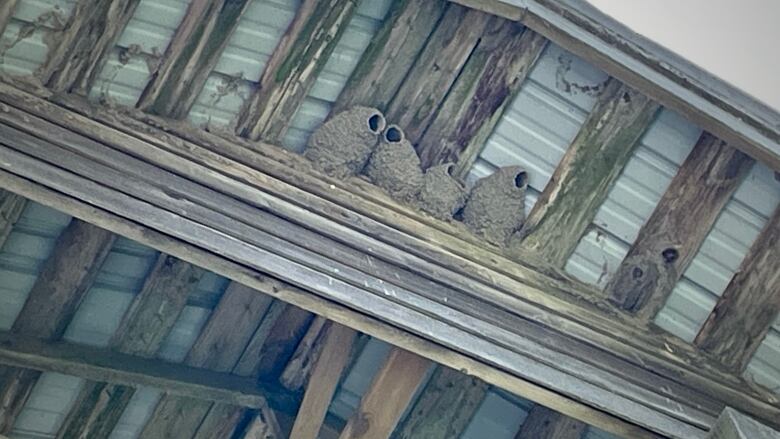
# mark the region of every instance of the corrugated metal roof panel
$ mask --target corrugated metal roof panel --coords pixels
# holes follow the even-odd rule
[[[498,439],[513,439],[528,416],[531,404],[523,406],[507,399],[495,392],[491,391],[488,393],[461,437],[463,439],[481,439],[485,438]]]
[[[15,423],[10,437],[14,439],[21,438],[54,438],[75,399],[84,383],[83,379],[56,373],[44,373],[35,385],[25,406]]]
[[[162,395],[160,391],[149,388],[139,388],[134,394],[113,431],[108,439],[135,439],[139,436],[149,418],[150,418]]]

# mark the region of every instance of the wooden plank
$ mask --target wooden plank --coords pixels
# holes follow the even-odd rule
[[[390,353],[382,368],[378,371],[371,385],[363,397],[357,410],[349,420],[341,434],[340,439],[354,439],[363,438],[380,439],[389,438],[420,385],[426,376],[431,364],[428,360],[399,348],[394,348]]]
[[[26,200],[25,198],[4,190],[0,190],[0,248],[2,248],[9,236],[13,227],[20,217],[26,205]]]
[[[151,79],[147,84],[136,105],[139,109],[163,116],[181,119],[186,117],[204,86],[208,77],[227,45],[250,1],[246,0],[197,0],[190,4],[187,13],[177,29],[159,66],[151,72]]]
[[[780,310],[780,207],[778,207],[757,238],[737,271],[698,334],[694,342],[698,347],[708,352],[729,369],[742,373],[774,322]]]
[[[185,305],[190,292],[194,289],[204,272],[202,269],[168,255],[160,254],[152,271],[147,277],[141,290],[124,316],[109,345],[113,349],[126,354],[150,357],[156,353],[173,327]],[[134,393],[134,388],[97,382],[86,382],[81,391],[76,403],[72,407],[58,434],[58,438],[109,437]]]
[[[268,416],[268,413],[261,411],[253,417],[243,434],[242,439],[281,439],[286,437],[283,432],[275,416]]]
[[[64,31],[56,36],[57,47],[49,55],[40,70],[41,81],[50,89],[56,92],[71,92],[87,96],[116,42],[133,15],[140,0],[81,0],[75,5]]]
[[[293,355],[288,362],[280,377],[280,382],[287,388],[294,391],[305,388],[308,381],[311,370],[321,352],[329,325],[324,317],[317,315],[309,327],[306,333],[299,343]]]
[[[610,79],[605,89],[574,140],[559,164],[528,217],[520,233],[522,247],[538,254],[559,267],[564,265],[591,223],[598,209],[607,196],[612,185],[622,171],[640,137],[649,125],[659,107],[645,96],[622,84],[614,79]]]
[[[350,107],[359,105],[373,107],[384,111],[402,84],[404,79],[422,50],[445,10],[448,2],[441,0],[398,0],[393,2],[381,27],[369,44],[334,105],[332,113],[340,112]]]
[[[326,333],[321,354],[314,365],[311,379],[308,385],[290,436],[291,439],[317,439],[326,414],[349,359],[356,335],[355,331],[342,325],[334,324],[326,328]]]
[[[560,414],[543,406],[536,405],[530,412],[517,435],[514,439],[578,439],[582,438],[588,425]]]
[[[458,5],[450,4],[422,51],[386,110],[385,115],[389,123],[394,123],[402,127],[407,139],[416,144],[430,124],[436,112],[460,73],[478,42],[490,20],[489,15],[462,7]]]
[[[458,438],[464,433],[487,393],[488,386],[485,382],[444,366],[438,366],[430,380],[410,410],[407,416],[394,436],[400,439],[441,439]]]
[[[115,238],[112,233],[79,220],[72,220],[58,238],[52,253],[45,263],[32,288],[24,305],[12,327],[14,333],[49,339],[58,339],[63,335],[85,293],[89,288],[108,254]],[[0,383],[0,400],[2,404],[0,411],[0,432],[8,433],[25,404],[35,384],[40,376],[38,372],[3,367],[0,376],[4,379]]]
[[[638,314],[642,318],[651,320],[663,306],[668,296],[693,259],[722,210],[754,162],[748,156],[705,132],[679,170],[650,217],[640,230],[637,239],[606,288],[607,295],[613,303],[622,308]]]
[[[728,407],[723,411],[707,439],[780,439],[780,431],[774,430],[739,412]]]
[[[297,13],[268,62],[255,92],[240,114],[236,132],[253,140],[261,139],[278,142],[282,139],[293,117],[339,40],[356,9],[356,0],[304,0],[298,9]]]
[[[0,4],[0,36],[5,32],[7,24],[9,23],[14,12],[18,0],[6,0]]]
[[[464,179],[487,139],[500,119],[507,105],[511,103],[547,43],[546,39],[514,22],[493,17],[488,25],[478,43],[424,134],[419,140],[417,147],[423,169],[442,163],[458,163],[453,175]]]

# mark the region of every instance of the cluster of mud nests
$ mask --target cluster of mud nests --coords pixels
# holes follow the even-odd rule
[[[452,176],[454,164],[449,163],[433,166],[424,171],[414,146],[405,136],[401,127],[392,124],[388,125],[383,115],[378,109],[358,106],[337,114],[321,125],[311,136],[304,154],[319,169],[332,176],[342,179],[361,174],[365,175],[375,184],[397,199],[415,205],[435,217],[449,221],[454,219],[463,222],[476,234],[497,245],[506,245],[511,235],[521,227],[524,221],[524,205],[527,183],[526,172],[518,166],[512,166],[501,168],[491,175],[479,180],[469,191],[462,182]]]

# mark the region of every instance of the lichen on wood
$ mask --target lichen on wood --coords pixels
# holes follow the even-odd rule
[[[520,166],[507,166],[499,169],[489,176],[479,180],[472,189],[463,211],[463,222],[475,233],[492,243],[501,246],[505,245],[513,233],[522,226],[525,218],[524,213],[525,195],[527,187],[527,178],[526,173]]]
[[[422,187],[423,177],[419,159],[411,143],[407,140],[399,127],[391,124],[385,131],[381,141],[372,155],[366,168],[366,175],[378,186],[382,188],[396,198],[408,202],[413,202]]]

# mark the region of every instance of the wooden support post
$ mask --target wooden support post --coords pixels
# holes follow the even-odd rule
[[[415,403],[411,408],[407,417],[399,427],[395,436],[399,439],[440,439],[459,438],[463,434],[487,393],[488,386],[485,382],[444,366],[438,366],[431,379]]]
[[[447,2],[443,0],[396,0],[393,4],[382,26],[365,51],[336,102],[332,111],[336,113],[357,105],[376,107],[384,111],[402,84],[404,79],[422,50],[445,10]]]
[[[695,339],[694,344],[711,354],[725,366],[737,372],[743,371],[775,320],[780,310],[780,207],[778,207],[756,240]]]
[[[291,439],[317,439],[328,408],[349,360],[356,334],[354,330],[338,324],[332,324],[327,328],[321,354],[314,365],[311,379],[308,385],[290,436]]]
[[[431,365],[431,361],[399,348],[393,348],[382,368],[378,371],[369,389],[363,397],[357,410],[349,420],[341,434],[340,439],[384,439],[389,438],[420,385],[426,376]]]
[[[643,319],[652,320],[664,304],[667,298],[693,259],[722,210],[754,162],[748,156],[706,133],[701,137],[673,180],[651,216],[641,229],[637,239],[606,288],[609,299],[619,307],[639,314]]]
[[[583,435],[588,425],[568,417],[540,405],[536,405],[530,412],[515,439],[580,439]]]
[[[780,431],[774,430],[741,413],[727,406],[721,414],[707,439],[780,439]]]
[[[186,117],[204,86],[209,75],[219,59],[247,7],[251,2],[247,0],[196,0],[191,3],[185,16],[167,49],[162,62],[153,72],[137,104],[138,109],[164,116],[181,119]]]
[[[47,87],[56,92],[72,92],[87,96],[108,56],[141,0],[78,0],[63,33],[57,36],[57,46],[48,56],[40,71],[41,80]]]
[[[292,119],[345,30],[356,8],[357,0],[304,0],[299,8],[297,13],[270,59],[259,82],[257,90],[249,100],[240,114],[236,133],[254,140],[261,139],[275,143],[282,139]]]
[[[62,337],[78,306],[93,281],[110,250],[115,237],[112,233],[74,218],[58,239],[53,252],[46,262],[30,292],[26,301],[12,328],[12,333],[47,339],[57,339]],[[37,371],[2,367],[0,371],[0,398],[2,402],[0,410],[0,433],[9,433],[40,375]]]
[[[528,217],[521,231],[522,247],[537,254],[560,267],[564,265],[591,223],[598,209],[607,196],[612,185],[622,171],[639,139],[650,123],[659,107],[645,96],[622,84],[614,79],[610,79],[603,93],[561,161]]]
[[[0,36],[5,32],[7,25],[10,21],[15,9],[18,0],[4,0],[0,5]]]
[[[9,236],[15,223],[18,221],[23,211],[26,204],[26,199],[16,194],[0,189],[0,248],[2,248]]]
[[[497,18],[492,18],[478,44],[466,63],[434,118],[417,145],[423,169],[434,165],[450,162],[458,164],[452,175],[464,179],[484,144],[503,114],[506,106],[510,104],[548,42],[545,38],[515,22]]]
[[[472,52],[477,45],[490,19],[489,15],[454,4],[450,4],[422,51],[386,110],[385,115],[388,122],[397,124],[402,127],[407,138],[414,143],[419,141],[463,68]]]
[[[113,349],[126,354],[151,357],[158,351],[186,304],[187,298],[205,272],[199,268],[170,256],[161,254],[143,286],[123,318],[109,345]],[[134,388],[91,381],[85,384],[58,434],[58,438],[72,439],[88,437],[93,438],[105,438],[109,437],[134,393]]]

